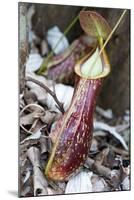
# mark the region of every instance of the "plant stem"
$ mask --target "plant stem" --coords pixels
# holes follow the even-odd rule
[[[51,51],[50,52],[41,65],[39,71],[38,69],[37,74],[39,74],[39,75],[43,73],[47,68],[48,63],[52,57],[54,53],[53,52],[57,47],[62,40],[64,36],[68,34],[71,29],[75,24],[79,18],[79,15],[77,15],[71,22],[67,27],[63,33],[63,34],[58,41],[55,46],[53,50]],[[86,8],[85,6],[82,10],[82,11],[86,9]]]

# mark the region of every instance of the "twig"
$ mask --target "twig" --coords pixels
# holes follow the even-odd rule
[[[111,170],[108,168],[104,166],[99,163],[99,164],[93,160],[93,159],[88,157],[85,164],[88,168],[89,166],[89,169],[98,174],[105,177],[105,178],[110,179],[111,177]]]
[[[34,107],[32,106],[42,109],[40,110],[44,112],[44,108],[41,106],[37,104],[29,104],[27,105],[21,110],[20,115],[21,116],[26,109],[30,107]],[[23,123],[22,125],[20,121],[20,126],[25,132],[30,134],[34,134],[35,133],[30,130],[27,130],[23,125]]]
[[[28,50],[27,33],[27,22],[26,18],[27,10],[26,3],[21,3],[23,2],[19,3],[19,66],[20,72],[19,70],[20,76],[20,92],[23,93],[25,89],[25,75],[26,61],[28,54]]]
[[[108,144],[111,149],[118,154],[119,154],[123,156],[129,156],[129,152],[125,150],[118,148]]]
[[[39,120],[39,116],[37,119],[36,118],[32,125],[29,131],[32,132],[34,132],[34,130]]]
[[[26,81],[30,81],[35,83],[47,91],[53,98],[57,104],[58,106],[57,107],[62,113],[63,115],[65,111],[64,110],[63,103],[59,102],[58,97],[57,99],[56,93],[55,93],[49,89],[46,85],[35,79],[31,77],[27,77],[26,80]]]
[[[32,103],[27,105],[21,110],[20,115],[21,117],[22,114],[27,108],[32,107],[36,107],[42,110],[43,111],[45,111],[43,107],[37,104]]]

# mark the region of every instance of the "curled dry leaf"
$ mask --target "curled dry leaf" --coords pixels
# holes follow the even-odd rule
[[[57,54],[62,53],[67,47],[68,49],[69,44],[67,39],[57,26],[55,26],[53,27],[47,31],[47,39],[48,43],[51,47],[54,53]],[[57,44],[58,42],[58,46]]]
[[[80,22],[82,28],[85,32],[86,33],[91,36],[92,36],[97,38],[102,37],[105,41],[106,39],[110,33],[111,31],[110,27],[106,20],[100,15],[97,13],[93,11],[81,11],[79,16]]]
[[[21,117],[20,118],[20,124],[25,125],[29,125],[33,123],[35,119],[40,118],[43,114],[40,112],[37,111],[30,113]]]
[[[94,124],[94,129],[97,130],[103,130],[108,132],[112,135],[121,143],[125,150],[128,150],[128,147],[124,139],[116,130],[116,128],[105,123],[101,122],[99,122],[95,121]]]
[[[81,172],[75,176],[71,178],[70,178],[68,182],[65,190],[65,194],[70,193],[79,193],[88,192],[92,192],[92,184],[91,182],[92,172],[88,173],[83,171]]]
[[[43,60],[43,58],[39,55],[41,54],[35,53],[31,53],[28,58],[27,62],[26,63],[26,71],[29,72],[34,72],[39,69],[40,66]]]
[[[34,196],[36,196],[47,195],[48,193],[47,188],[48,184],[41,170],[40,161],[40,154],[39,150],[35,147],[32,147],[28,149],[27,153],[28,157],[31,162],[33,166],[33,175],[34,191]]]

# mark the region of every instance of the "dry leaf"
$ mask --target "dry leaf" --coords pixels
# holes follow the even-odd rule
[[[46,99],[46,91],[38,85],[30,81],[27,81],[26,83],[31,92],[36,96],[37,100],[43,104],[44,106]],[[45,77],[37,75],[33,72],[26,72],[26,76],[33,78],[39,81],[44,84],[48,87],[51,87],[52,85],[52,81],[46,79]]]
[[[44,176],[39,167],[34,167],[33,171],[34,170],[33,178],[34,186],[34,196],[36,196],[47,195],[48,193],[47,188],[48,184],[44,177]]]
[[[30,113],[21,117],[20,118],[20,124],[25,125],[29,125],[33,123],[36,118],[41,118],[39,117],[43,115],[43,114],[37,111]]]
[[[21,143],[21,145],[28,141],[35,140],[39,140],[41,136],[41,131],[39,129],[37,132],[24,139],[25,140],[21,141],[20,145]]]
[[[47,144],[47,139],[45,137],[41,136],[40,141],[41,154],[42,154],[48,151]]]
[[[26,64],[26,71],[28,72],[32,72],[37,71],[40,67],[41,63],[42,65],[43,59],[40,55],[41,54],[35,53],[31,53],[31,55],[30,53],[27,61]]]
[[[44,105],[47,105],[51,110],[59,113],[60,112],[56,105],[56,103],[52,96],[48,93],[42,88],[38,85],[30,81],[27,81],[27,85],[31,90],[31,92],[35,94],[39,102]],[[64,109],[65,111],[69,108],[71,101],[73,95],[74,89],[73,87],[62,84],[56,84],[55,87],[55,92],[57,97],[60,102],[64,103]],[[46,79],[42,76],[37,75],[31,72],[28,72],[27,75],[39,81],[44,84],[48,87],[49,87],[53,92],[54,88],[52,85],[52,81]]]
[[[67,39],[64,35],[59,29],[57,26],[55,26],[53,27],[47,31],[47,39],[48,43],[51,47],[51,48],[55,54],[59,54],[63,52],[67,47],[68,49],[69,44]],[[57,42],[59,42],[58,44],[57,46]],[[62,36],[62,40],[61,38]],[[60,39],[60,43],[59,41]],[[55,47],[56,45],[56,49]]]
[[[39,150],[35,147],[30,147],[32,148],[29,148],[27,153],[28,157],[31,162],[33,166],[33,175],[34,191],[34,196],[36,196],[47,195],[48,193],[47,188],[48,184],[41,170],[40,161],[40,154]]]
[[[65,84],[56,84],[55,87],[55,92],[57,97],[60,102],[64,104],[64,110],[66,111],[69,107],[71,103],[72,98],[74,91],[73,87],[64,85]],[[47,93],[46,102],[47,106],[52,110],[56,112],[60,112],[56,105],[55,101],[50,94]],[[53,87],[50,87],[51,90],[53,90]]]
[[[110,126],[107,124],[103,122],[99,122],[95,121],[94,124],[94,129],[97,130],[103,130],[108,132],[112,135],[118,140],[119,140],[120,144],[121,143],[125,150],[128,150],[128,147],[125,141],[124,142],[124,138],[117,132],[115,127],[111,126]]]
[[[65,190],[65,194],[70,193],[81,193],[88,192],[92,192],[92,185],[91,180],[92,172],[88,173],[83,171],[81,172],[75,176],[71,178],[70,178],[68,182]]]

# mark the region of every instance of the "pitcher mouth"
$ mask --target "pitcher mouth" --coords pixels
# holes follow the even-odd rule
[[[80,60],[77,62],[74,69],[76,74],[80,77],[84,79],[97,79],[107,77],[111,70],[111,68],[108,57],[107,56],[105,49],[104,48],[100,56],[102,62],[103,68],[102,72],[99,75],[95,76],[87,76],[81,73],[81,68],[82,64],[88,60],[88,58],[90,58],[95,51],[98,45],[95,45],[93,49],[85,56]],[[99,46],[98,48],[100,49]]]

